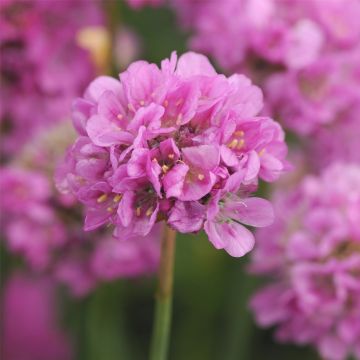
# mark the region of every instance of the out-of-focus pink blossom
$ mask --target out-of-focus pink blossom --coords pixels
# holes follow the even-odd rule
[[[42,278],[33,278],[20,273],[11,276],[4,285],[3,294],[1,301],[2,327],[1,332],[1,358],[4,360],[68,360],[72,358],[70,342],[66,335],[60,328],[56,320],[55,290],[53,284],[49,280]]]
[[[139,57],[141,49],[141,45],[140,40],[135,32],[130,29],[126,27],[122,26],[117,31],[115,39],[114,50],[114,56],[116,64],[119,69],[124,69]]]
[[[357,45],[360,39],[360,26],[357,20],[360,13],[360,3],[356,0],[350,0],[345,8],[341,0],[324,1],[320,0],[223,0],[220,7],[216,0],[205,0],[201,1],[193,0],[172,0],[172,4],[179,16],[180,20],[186,27],[191,29],[193,34],[190,44],[194,49],[213,55],[222,66],[228,69],[233,70],[242,66],[248,57],[253,56],[274,64],[281,64],[291,68],[300,68],[308,65],[320,57],[324,51],[341,50],[350,49]]]
[[[352,353],[356,358],[360,357],[360,236],[360,165],[338,163],[328,168],[318,177],[306,176],[297,188],[278,193],[274,200],[277,217],[275,223],[265,231],[259,230],[251,270],[256,273],[268,277],[270,283],[257,293],[252,300],[251,305],[258,323],[264,327],[275,326],[277,340],[302,344],[311,344],[317,347],[324,359],[331,360],[344,360]]]
[[[360,109],[360,78],[359,51],[332,54],[323,57],[305,68],[298,70],[292,70],[272,75],[266,82],[266,92],[268,96],[268,106],[273,114],[280,119],[282,123],[299,134],[305,134],[314,133],[318,129],[335,122],[346,122],[346,114],[350,109],[354,112]],[[357,111],[356,116],[360,115]]]
[[[77,0],[49,1],[27,0],[29,1],[2,1],[0,6],[1,14],[0,34],[1,59],[0,63],[1,89],[1,109],[0,114],[2,142],[1,149],[8,156],[19,151],[21,145],[35,133],[49,124],[53,124],[69,116],[72,99],[83,91],[85,85],[94,74],[94,68],[90,60],[89,53],[77,45],[76,38],[77,32],[84,26],[101,24],[103,20],[98,1]]]
[[[287,149],[281,127],[270,118],[256,116],[262,107],[262,95],[260,89],[255,86],[244,75],[233,75],[228,78],[216,72],[205,56],[189,52],[178,58],[174,52],[170,58],[162,61],[161,68],[143,61],[134,62],[125,72],[120,74],[120,81],[109,77],[100,77],[91,83],[83,98],[74,101],[73,121],[79,135],[58,172],[58,187],[73,194],[86,206],[85,230],[90,231],[109,223],[115,225],[115,234],[120,237],[134,237],[147,235],[158,221],[165,220],[174,228],[182,232],[196,232],[204,227],[211,241],[218,248],[225,248],[232,256],[241,256],[251,249],[254,239],[250,232],[237,223],[263,226],[271,221],[272,212],[265,200],[258,201],[259,211],[247,213],[246,203],[253,201],[247,197],[256,189],[258,180],[275,181],[287,166],[285,159]],[[234,214],[223,209],[229,198],[229,194],[233,194],[232,205],[236,210]],[[196,213],[196,224],[190,221]],[[226,237],[231,244],[218,239]],[[241,211],[242,215],[237,216],[236,211]]]

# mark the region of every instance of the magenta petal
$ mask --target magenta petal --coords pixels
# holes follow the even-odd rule
[[[253,198],[249,198],[241,199],[240,198],[228,200],[225,202],[224,212],[227,216],[231,218],[247,225],[258,227],[264,227],[268,226],[272,224],[274,219],[274,215],[273,208],[270,202],[261,198],[251,197]]]
[[[188,52],[180,56],[177,66],[176,73],[184,77],[188,77],[196,75],[200,75],[213,76],[217,74],[215,70],[207,58],[203,55],[193,52]]]
[[[125,121],[126,112],[120,100],[113,92],[109,91],[105,91],[99,99],[98,110],[99,115],[115,122],[121,123]]]
[[[161,184],[159,178],[159,177],[162,172],[161,166],[159,165],[157,161],[154,161],[149,158],[151,157],[148,157],[146,165],[146,173],[156,192],[159,197],[162,198],[161,189]]]
[[[117,94],[121,93],[122,89],[121,83],[117,80],[111,77],[107,76],[101,76],[97,78],[88,86],[88,87],[85,93],[85,99],[92,100],[90,101],[96,102],[98,101],[105,91],[111,90],[113,93]]]
[[[129,131],[136,132],[141,126],[145,126],[150,131],[159,129],[161,125],[161,121],[160,120],[164,113],[164,109],[162,106],[152,103],[145,107],[140,108],[136,113],[133,119],[130,123],[127,128]]]
[[[170,225],[180,232],[185,233],[200,231],[204,222],[206,207],[198,202],[194,201],[190,202],[177,201],[173,207],[170,214],[168,221]]]
[[[179,197],[182,193],[182,191],[186,175],[189,169],[189,167],[185,164],[176,164],[171,170],[166,173],[163,179],[163,184],[166,195],[167,198],[174,197]]]
[[[91,231],[96,229],[106,223],[111,215],[109,212],[107,212],[105,208],[100,208],[98,209],[89,209],[86,213],[85,221],[84,226],[84,231]]]
[[[228,223],[226,222],[219,222],[207,221],[205,224],[205,230],[210,240],[217,249],[223,248],[232,256],[236,257],[240,257],[251,251],[254,245],[255,241],[253,234],[250,231],[240,224],[233,222]]]
[[[183,185],[182,193],[178,198],[183,201],[194,201],[200,199],[209,193],[216,182],[216,175],[210,172],[206,172],[208,173],[194,174],[190,173],[187,175]],[[201,179],[197,176],[201,175],[202,177]]]
[[[149,149],[139,148],[132,151],[130,160],[128,162],[127,168],[127,172],[130,177],[138,177],[145,176],[146,174],[146,166],[149,156]]]
[[[119,204],[117,214],[123,226],[125,227],[129,226],[133,218],[134,213],[134,209],[135,193],[131,191],[128,191],[124,193],[122,198]]]
[[[223,163],[227,166],[232,167],[234,167],[238,165],[239,161],[237,157],[233,151],[226,146],[224,145],[222,145],[220,149],[221,159]]]
[[[220,151],[218,146],[210,145],[202,145],[198,146],[188,147],[182,149],[182,152],[187,163],[190,163],[196,167],[207,170],[211,170],[215,168],[215,167],[219,165],[220,157]]]
[[[114,122],[110,121],[103,117],[98,115],[93,115],[88,121],[86,127],[87,132],[90,138],[95,145],[102,146],[108,146],[120,144],[131,144],[133,140],[133,136],[129,133],[123,130],[118,126]]]

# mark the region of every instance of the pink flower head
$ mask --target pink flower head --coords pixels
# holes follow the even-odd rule
[[[344,164],[339,163],[328,167],[319,177],[311,176],[305,177],[297,188],[285,192],[279,192],[275,198],[275,209],[278,217],[274,224],[265,231],[258,231],[258,241],[254,253],[251,271],[270,278],[271,283],[257,293],[252,300],[251,305],[258,323],[263,327],[276,326],[276,337],[281,341],[294,342],[298,344],[311,344],[319,350],[323,358],[329,360],[344,360],[353,353],[356,358],[360,357],[360,191],[360,165]]]
[[[34,278],[19,273],[11,276],[5,284],[1,304],[2,322],[1,341],[2,347],[1,352],[3,360],[47,360],[51,359],[56,360],[68,360],[72,358],[70,342],[66,335],[60,328],[56,321],[55,289],[52,283],[48,279],[42,278]]]
[[[74,104],[74,123],[79,135],[59,170],[58,182],[63,190],[73,192],[86,208],[85,230],[92,230],[109,223],[115,225],[117,237],[134,237],[147,235],[158,221],[165,220],[172,227],[182,232],[196,232],[204,227],[215,246],[224,248],[234,256],[241,256],[251,249],[253,241],[252,235],[245,228],[238,226],[239,222],[256,226],[268,224],[272,210],[264,200],[257,202],[258,212],[249,205],[247,215],[247,202],[255,206],[256,200],[247,199],[250,193],[255,190],[259,179],[274,182],[286,168],[284,134],[280,126],[271,119],[257,116],[262,106],[262,95],[260,89],[255,86],[244,75],[234,75],[228,78],[217,73],[207,59],[202,55],[190,52],[178,58],[174,52],[170,59],[162,60],[161,67],[141,61],[131,64],[127,70],[120,74],[120,81],[109,77],[100,77],[91,83],[82,99],[76,100]],[[230,215],[228,211],[222,211],[220,204],[226,201],[232,193],[232,205],[242,216]],[[216,238],[230,234],[237,245],[220,244]]]

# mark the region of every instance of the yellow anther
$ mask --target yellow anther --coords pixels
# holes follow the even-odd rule
[[[113,201],[116,203],[120,201],[122,197],[122,195],[120,194],[118,194],[114,196]]]
[[[231,149],[235,148],[238,144],[240,142],[236,139],[233,139],[228,145],[229,148]]]
[[[140,216],[141,212],[141,207],[137,207],[136,210],[136,215],[139,216]]]
[[[243,137],[244,135],[244,131],[240,130],[236,131],[235,131],[234,135],[236,136]]]
[[[205,176],[202,174],[198,174],[198,179],[200,180],[204,180]]]
[[[240,149],[244,146],[245,142],[245,140],[244,139],[240,139],[236,148],[239,149]]]
[[[168,156],[168,158],[172,160],[173,158],[174,160],[175,155],[172,153],[171,152]]]
[[[142,100],[139,102],[141,106],[144,106],[145,105],[145,101],[143,100]]]
[[[123,115],[119,113],[117,116],[118,121],[119,120],[122,120],[123,119]]]
[[[165,107],[169,106],[168,105],[168,100],[164,100],[163,105]]]
[[[258,155],[261,157],[266,151],[266,150],[264,147],[262,150],[258,152]]]
[[[106,201],[108,196],[107,194],[103,194],[97,198],[97,203],[102,203]]]
[[[111,213],[112,212],[115,210],[111,207],[109,207],[108,206],[107,211]]]
[[[178,118],[177,116],[176,124],[179,125],[181,124],[183,115],[182,113],[179,113]]]
[[[153,212],[153,208],[151,206],[148,210],[147,208],[146,215],[146,216],[150,216]]]
[[[169,169],[169,167],[168,166],[164,164],[162,167],[162,170],[165,174]]]

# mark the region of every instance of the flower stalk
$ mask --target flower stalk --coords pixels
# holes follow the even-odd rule
[[[161,256],[158,277],[158,283],[156,295],[156,303],[155,314],[150,353],[150,360],[166,360],[168,351],[171,325],[172,301],[173,278],[174,266],[175,244],[176,232],[166,225],[163,235],[161,250]]]

